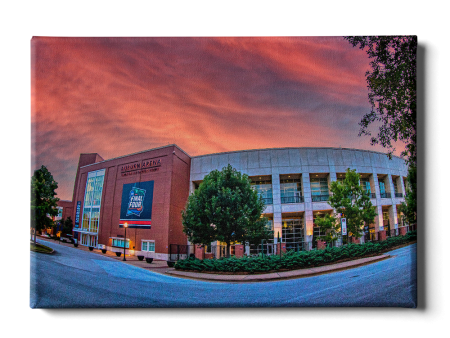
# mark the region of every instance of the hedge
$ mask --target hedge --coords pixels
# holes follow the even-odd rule
[[[277,255],[261,255],[254,257],[247,257],[235,258],[237,257],[214,259],[206,259],[202,260],[194,258],[189,258],[184,260],[180,260],[175,263],[175,269],[200,271],[219,272],[266,272],[274,270],[287,269],[299,269],[303,268],[314,267],[348,258],[363,257],[368,255],[379,254],[393,247],[417,240],[416,231],[412,231],[403,236],[391,237],[383,241],[373,243],[371,242],[363,244],[350,244],[340,247],[327,248],[323,250],[307,251],[298,252],[288,251],[281,256]]]

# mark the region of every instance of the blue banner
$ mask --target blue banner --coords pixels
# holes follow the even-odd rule
[[[139,182],[123,185],[120,219],[120,227],[123,227],[126,222],[129,228],[138,228],[151,229],[152,206],[153,196],[154,181],[147,181],[145,182]]]
[[[75,220],[75,228],[78,228],[79,226],[80,217],[81,205],[81,201],[77,201],[76,211]]]

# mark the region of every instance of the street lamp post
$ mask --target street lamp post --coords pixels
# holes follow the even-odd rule
[[[124,225],[125,230],[124,241],[124,254],[123,261],[126,261],[125,254],[126,250],[125,252],[126,248],[126,230],[128,226],[128,225],[126,222]]]

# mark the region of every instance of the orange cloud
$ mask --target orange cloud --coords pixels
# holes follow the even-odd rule
[[[364,74],[368,66],[366,55],[339,37],[331,38],[50,38],[41,37],[32,39],[32,162],[37,168],[42,164],[47,165],[60,185],[58,193],[62,199],[71,199],[74,178],[79,154],[83,152],[97,152],[106,159],[148,149],[173,142],[193,156],[207,153],[245,149],[297,146],[336,146],[372,149],[367,138],[358,138],[358,121],[370,108],[367,102],[367,91]]]

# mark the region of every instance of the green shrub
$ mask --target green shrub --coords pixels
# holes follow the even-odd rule
[[[175,269],[179,269],[199,271],[208,271],[212,272],[216,271],[225,272],[267,272],[272,270],[289,269],[297,269],[307,267],[313,267],[349,258],[363,257],[372,254],[380,253],[392,247],[417,240],[417,231],[407,232],[406,236],[390,237],[384,241],[375,243],[370,242],[363,244],[351,244],[341,247],[328,247],[323,250],[305,251],[298,252],[290,251],[283,254],[281,258],[277,255],[268,256],[266,255],[261,255],[254,257],[245,257],[239,258],[233,257],[229,258],[211,259],[200,260],[195,258],[189,258],[177,261],[175,265]]]

